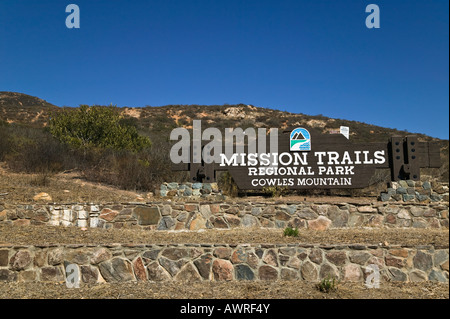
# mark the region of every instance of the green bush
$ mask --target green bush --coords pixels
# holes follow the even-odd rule
[[[231,175],[227,170],[226,172],[222,173],[219,178],[218,181],[218,188],[222,190],[223,194],[232,197],[237,197],[239,193],[239,190]]]
[[[51,117],[49,124],[49,129],[52,135],[62,142],[76,148],[82,148],[86,149],[93,146],[118,150],[128,150],[137,152],[152,145],[149,138],[139,135],[135,125],[130,125],[129,121],[124,121],[121,116],[117,107],[111,106],[92,106],[82,105],[78,108],[67,108]]]
[[[323,279],[323,280],[316,285],[316,286],[319,291],[327,293],[336,291],[337,289],[337,283],[335,278],[330,276],[327,276],[329,277]]]
[[[284,236],[293,237],[298,237],[299,233],[298,228],[294,228],[294,229],[290,227],[286,227],[284,230]]]

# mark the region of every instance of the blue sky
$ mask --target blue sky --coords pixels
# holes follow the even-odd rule
[[[353,120],[449,139],[449,0],[369,0],[297,0],[293,1],[243,0],[160,0],[156,1],[118,0],[0,0],[0,91],[15,91],[37,96],[59,106],[77,106],[81,104],[114,104],[120,106],[158,106],[170,104],[230,104],[241,103],[312,115],[322,114],[329,117]],[[375,3],[380,7],[381,29],[369,29],[365,26],[366,4]],[[81,10],[80,29],[66,29],[66,5],[76,3]]]

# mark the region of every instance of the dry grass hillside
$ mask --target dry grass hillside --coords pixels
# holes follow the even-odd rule
[[[172,173],[167,163],[170,146],[169,135],[172,129],[178,127],[192,128],[193,119],[201,119],[203,128],[216,127],[222,130],[228,127],[284,128],[295,126],[312,127],[323,133],[330,133],[343,125],[350,127],[352,141],[356,143],[387,142],[390,136],[395,135],[405,136],[413,133],[348,120],[328,118],[322,115],[309,115],[282,111],[242,104],[234,105],[171,105],[155,107],[150,106],[133,108],[125,107],[117,108],[123,117],[123,122],[136,128],[140,134],[149,137],[152,142],[152,148],[138,154],[129,154],[121,152],[102,151],[80,154],[55,140],[48,131],[49,118],[52,114],[56,115],[66,108],[53,105],[39,98],[20,93],[8,92],[0,92],[0,162],[3,168],[3,184],[6,184],[5,171],[14,174],[37,174],[35,184],[46,185],[50,180],[55,185],[63,172],[70,171],[77,173],[78,177],[90,182],[107,184],[119,189],[146,192],[151,191],[163,181],[182,179],[186,176],[179,173]],[[441,140],[417,133],[420,141],[434,141],[440,144],[442,166],[438,169],[422,169],[422,177],[447,182],[449,178],[449,140]]]

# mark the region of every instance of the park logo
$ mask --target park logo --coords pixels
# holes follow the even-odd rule
[[[311,149],[311,140],[309,131],[303,128],[296,128],[291,132],[290,137],[290,151],[310,151]]]

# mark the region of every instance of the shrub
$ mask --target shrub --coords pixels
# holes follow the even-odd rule
[[[279,196],[284,195],[287,193],[288,189],[287,187],[275,186],[269,186],[263,188],[263,192],[268,195],[272,197],[281,197]]]
[[[222,190],[223,194],[232,197],[237,197],[239,193],[239,190],[231,175],[228,171],[226,171],[221,174],[218,180],[218,187]]]
[[[319,291],[327,293],[336,291],[337,289],[337,283],[335,278],[330,276],[327,276],[329,277],[323,279],[323,280],[316,285],[316,286]]]
[[[49,125],[51,134],[63,143],[73,147],[86,149],[93,146],[95,147],[108,148],[119,150],[129,150],[137,152],[151,145],[150,140],[146,137],[139,135],[135,126],[123,120],[117,108],[113,106],[92,106],[82,105],[78,108],[71,109],[67,108],[51,117]]]
[[[284,230],[284,236],[293,237],[298,237],[299,233],[298,228],[292,229],[294,228],[288,227],[287,226]]]

